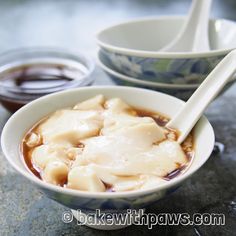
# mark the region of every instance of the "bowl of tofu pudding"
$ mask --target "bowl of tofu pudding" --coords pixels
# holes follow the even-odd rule
[[[144,209],[174,191],[206,162],[214,148],[214,133],[211,125],[203,115],[182,144],[177,143],[178,131],[167,129],[165,125],[179,110],[185,103],[174,97],[161,93],[139,88],[116,86],[103,86],[98,87],[80,88],[51,94],[40,98],[26,105],[10,117],[3,130],[1,140],[2,149],[9,163],[20,174],[25,177],[43,193],[50,198],[73,210],[74,216],[78,218],[78,208],[84,214],[93,213],[98,209],[104,212],[121,213],[131,209]],[[103,225],[101,229],[114,229],[124,227],[124,225]],[[102,226],[93,226],[98,229]]]

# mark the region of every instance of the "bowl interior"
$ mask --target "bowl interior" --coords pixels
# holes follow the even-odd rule
[[[123,99],[133,106],[161,112],[169,117],[173,117],[178,111],[184,103],[180,100],[165,94],[148,90],[128,87],[114,86],[107,86],[105,87],[96,87],[75,89],[48,95],[34,101],[28,104],[16,112],[8,121],[3,130],[1,140],[2,148],[5,155],[10,163],[16,170],[36,184],[55,191],[78,195],[82,195],[90,198],[93,197],[107,197],[108,195],[112,197],[123,196],[127,197],[139,193],[145,193],[149,191],[156,191],[161,188],[167,188],[177,184],[182,181],[196,171],[208,158],[213,149],[214,143],[214,133],[211,126],[205,117],[202,117],[197,124],[195,128],[194,133],[196,152],[195,156],[188,170],[183,174],[175,178],[164,185],[151,190],[140,190],[122,193],[90,193],[74,190],[66,189],[45,183],[28,171],[20,155],[19,148],[25,133],[37,122],[42,118],[56,110],[65,107],[72,106],[78,102],[89,98],[97,94],[104,94],[107,98],[114,97],[119,97]]]
[[[98,42],[102,42],[111,46],[134,50],[149,51],[157,51],[161,48],[165,46],[172,40],[173,40],[181,28],[183,24],[185,17],[159,17],[161,18],[143,19],[135,21],[131,21],[113,26],[109,27],[102,31],[97,35]],[[209,23],[209,35],[210,45],[212,50],[229,49],[236,47],[236,43],[235,39],[236,35],[236,24],[232,21],[221,19],[213,20],[212,18]]]

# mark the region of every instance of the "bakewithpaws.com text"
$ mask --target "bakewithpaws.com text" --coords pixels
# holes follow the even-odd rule
[[[158,225],[181,225],[185,226],[190,225],[225,225],[225,215],[221,213],[196,213],[192,214],[186,213],[160,213],[156,214],[152,213],[145,213],[143,209],[136,210],[128,208],[126,212],[118,213],[105,213],[98,209],[93,213],[84,214],[79,210],[77,210],[77,225],[91,225],[89,226],[97,225],[146,225],[150,230],[153,226]],[[62,219],[64,223],[70,223],[74,220],[74,216],[71,211],[65,211],[62,215]]]

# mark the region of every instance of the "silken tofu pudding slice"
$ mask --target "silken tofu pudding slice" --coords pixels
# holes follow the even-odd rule
[[[180,173],[189,165],[190,161],[194,154],[192,133],[189,135],[182,145],[177,143],[178,132],[174,130],[170,130],[165,128],[168,118],[155,112],[147,111],[131,107],[122,100],[118,98],[107,99],[102,95],[98,95],[69,108],[61,109],[40,121],[26,134],[22,143],[21,150],[25,161],[30,170],[41,179],[46,182],[68,188],[86,191],[102,192],[109,191],[128,191],[141,189],[152,188],[168,181]]]

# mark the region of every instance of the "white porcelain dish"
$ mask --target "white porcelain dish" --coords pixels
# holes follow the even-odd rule
[[[98,54],[97,61],[98,65],[102,68],[115,83],[119,85],[137,87],[145,88],[154,90],[168,94],[185,101],[187,101],[198,87],[200,85],[188,84],[175,84],[161,83],[142,80],[129,76],[123,74],[115,70],[103,56],[99,53]],[[223,89],[220,95],[227,91],[235,82],[236,80],[236,76],[234,76],[227,84]]]
[[[209,22],[209,29],[210,51],[202,52],[164,52],[158,51],[173,40],[176,36],[184,23],[185,18],[177,16],[164,16],[158,17],[140,19],[128,21],[112,26],[100,31],[97,35],[97,42],[101,49],[101,53],[106,57],[118,72],[142,80],[163,83],[178,84],[180,81],[183,84],[200,84],[226,54],[236,47],[236,23],[232,21],[223,19],[211,19]]]
[[[1,138],[1,143],[3,152],[9,163],[18,173],[29,180],[32,184],[40,189],[46,196],[72,209],[81,209],[84,213],[93,212],[97,209],[107,212],[122,212],[129,208],[134,209],[144,208],[169,194],[177,189],[181,185],[205,163],[209,157],[214,147],[214,132],[212,127],[205,117],[201,117],[194,129],[195,155],[192,162],[187,171],[168,182],[152,189],[126,192],[87,192],[64,188],[44,182],[37,177],[28,170],[20,154],[19,148],[23,137],[28,130],[37,122],[44,117],[58,109],[74,105],[78,102],[89,98],[97,94],[104,94],[107,98],[116,97],[123,99],[131,105],[137,107],[158,111],[172,118],[184,104],[184,102],[166,94],[138,88],[115,86],[102,86],[100,87],[91,87],[74,89],[48,95],[40,98],[24,106],[10,117],[3,130]],[[199,181],[203,181],[201,178]]]

